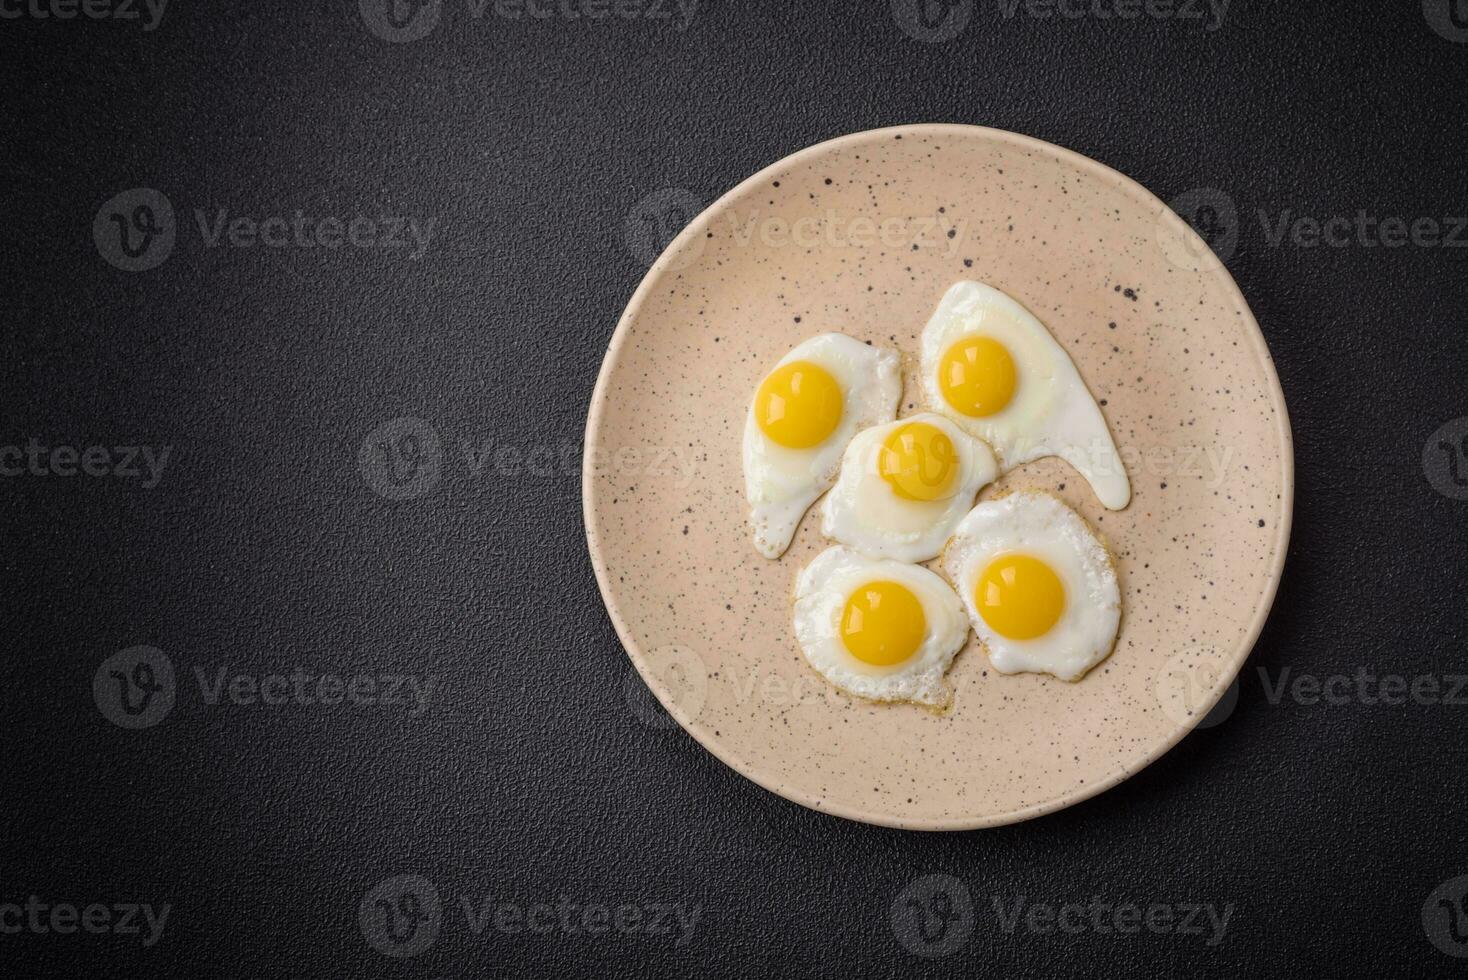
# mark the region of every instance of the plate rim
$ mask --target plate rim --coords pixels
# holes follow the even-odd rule
[[[1280,518],[1274,531],[1274,556],[1259,603],[1244,635],[1204,706],[1122,769],[1068,793],[1001,813],[970,817],[912,819],[818,799],[779,782],[773,775],[743,761],[717,742],[710,729],[689,718],[650,676],[643,654],[611,598],[609,579],[593,514],[595,475],[593,433],[600,431],[610,377],[629,335],[630,325],[674,263],[674,257],[685,243],[694,239],[731,200],[793,164],[849,144],[908,134],[989,138],[1054,156],[1111,182],[1158,213],[1172,213],[1170,207],[1138,181],[1088,156],[1040,139],[998,128],[958,123],[912,123],[859,131],[815,143],[765,166],[712,201],[677,234],[648,269],[626,305],[611,336],[592,393],[583,435],[582,494],[583,528],[602,603],[627,656],[645,684],[688,736],[730,769],[769,792],[814,811],[870,825],[918,831],[964,831],[1011,825],[1056,812],[1100,795],[1151,765],[1182,741],[1213,708],[1236,679],[1253,650],[1273,607],[1286,562],[1292,524],[1295,487],[1293,437],[1286,401],[1268,345],[1249,304],[1227,266],[1219,260],[1214,267],[1242,311],[1253,352],[1263,366],[1281,449]],[[1183,219],[1178,223],[1206,249],[1207,245]]]

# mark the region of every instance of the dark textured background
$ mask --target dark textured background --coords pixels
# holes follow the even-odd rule
[[[173,4],[153,32],[136,22],[37,18],[0,19],[0,161],[6,179],[0,237],[0,445],[172,447],[161,480],[21,474],[0,479],[5,635],[0,902],[170,903],[163,936],[0,934],[0,974],[19,976],[909,975],[935,969],[994,976],[1298,972],[1322,965],[1430,977],[1463,968],[1429,941],[1422,916],[1435,887],[1468,872],[1463,786],[1468,705],[1269,702],[1258,674],[1464,673],[1468,502],[1434,490],[1434,430],[1468,414],[1468,248],[1272,245],[1258,217],[1463,216],[1468,30],[1436,32],[1419,4],[1234,2],[1215,31],[1194,20],[1004,17],[995,0],[979,0],[963,33],[943,43],[913,39],[886,3],[703,4],[690,21],[473,18],[468,0],[445,0],[436,30],[407,44],[375,37],[352,0]],[[931,836],[866,827],[801,810],[729,772],[678,729],[649,725],[585,557],[577,468],[585,411],[606,342],[646,265],[624,239],[625,218],[651,192],[683,187],[706,202],[766,164],[823,138],[920,120],[981,123],[1048,139],[1118,168],[1164,198],[1211,186],[1238,205],[1238,243],[1228,260],[1270,343],[1293,417],[1298,469],[1294,538],[1279,601],[1243,677],[1236,710],[1121,787],[1060,814],[996,831]],[[417,262],[400,249],[207,248],[192,214],[435,218],[432,244]],[[1193,936],[1005,933],[991,908],[1028,900],[1235,904],[1223,942]],[[439,683],[430,707],[211,704],[201,698],[193,671],[263,674],[411,673]],[[459,903],[682,903],[702,910],[690,942],[653,935],[473,934]],[[445,906],[438,942],[412,960],[380,956],[359,929],[358,902],[381,880],[424,874]],[[104,201],[139,186],[166,194],[177,215],[177,244],[157,269],[128,273],[104,261],[91,227]],[[176,706],[157,726],[129,731],[106,720],[91,687],[103,660],[139,643],[161,649],[178,673]],[[979,913],[973,935],[947,959],[919,960],[890,926],[900,892],[927,873],[960,878]],[[374,428],[404,415],[424,419],[443,440],[438,482],[413,499],[387,500],[359,470],[358,453]],[[464,445],[501,452],[475,473]]]

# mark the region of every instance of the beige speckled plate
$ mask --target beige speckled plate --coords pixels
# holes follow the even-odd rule
[[[696,218],[667,248],[636,291],[615,332],[592,400],[586,435],[583,506],[592,561],[613,623],[637,669],[674,718],[715,756],[766,788],[806,806],[852,819],[913,829],[964,829],[1021,821],[1086,799],[1138,771],[1180,740],[1227,689],[1263,626],[1282,569],[1290,525],[1294,465],[1286,408],[1265,343],[1235,283],[1191,230],[1136,183],[1082,156],[1033,139],[974,126],[924,125],[858,133],[801,151],[748,179]],[[956,695],[947,713],[858,701],[833,690],[805,664],[791,636],[790,593],[796,572],[824,546],[815,516],[808,514],[790,550],[777,562],[756,555],[746,521],[740,450],[746,407],[762,374],[793,344],[830,329],[916,355],[919,332],[946,288],[962,277],[990,282],[1027,304],[1066,347],[1101,405],[1129,468],[1135,495],[1127,510],[1105,512],[1080,476],[1054,458],[1022,466],[981,496],[1025,486],[1052,490],[1089,520],[1117,555],[1124,616],[1114,655],[1075,685],[1036,675],[1000,676],[971,641],[948,674]],[[901,415],[924,408],[909,362]]]

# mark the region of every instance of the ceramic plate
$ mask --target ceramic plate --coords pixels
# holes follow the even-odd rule
[[[675,720],[718,758],[767,789],[811,808],[860,821],[913,829],[965,829],[1011,823],[1059,809],[1114,786],[1176,744],[1227,690],[1263,626],[1282,568],[1290,526],[1293,462],[1286,407],[1263,337],[1230,275],[1191,229],[1141,186],[1092,160],[1031,138],[973,126],[923,125],[858,133],[803,150],[749,178],[693,220],[654,263],[616,327],[589,410],[583,492],[590,555],[612,621],[636,669]],[[1132,478],[1133,500],[1122,512],[1105,511],[1077,474],[1055,458],[1024,465],[984,491],[980,499],[1025,486],[1052,491],[1080,512],[1103,537],[1117,560],[1124,614],[1114,654],[1078,683],[994,672],[972,639],[947,675],[956,692],[948,712],[864,702],[836,692],[808,667],[792,639],[791,591],[797,571],[825,546],[812,512],[782,559],[766,560],[753,550],[743,491],[741,441],[747,406],[762,375],[794,344],[818,332],[837,331],[904,352],[906,385],[899,415],[924,410],[914,370],[920,331],[946,288],[965,277],[993,284],[1027,305],[1066,348],[1104,411]]]

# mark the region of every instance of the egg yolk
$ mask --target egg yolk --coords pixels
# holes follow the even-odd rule
[[[841,618],[841,638],[847,650],[857,659],[874,666],[889,666],[901,663],[917,652],[926,632],[926,622],[921,603],[908,587],[892,581],[874,581],[861,586],[848,598]]]
[[[942,357],[939,367],[939,381],[942,394],[949,404],[960,413],[972,417],[990,416],[1004,409],[1012,399],[1016,385],[1016,368],[1012,357],[1005,346],[992,337],[966,337],[950,347]]]
[[[1025,554],[1009,554],[995,559],[984,569],[975,586],[975,604],[982,618],[995,632],[1010,639],[1027,640],[1042,636],[1057,623],[1065,607],[1065,589],[1060,579],[1051,567],[1040,559]]]
[[[777,444],[791,449],[805,449],[819,445],[833,433],[841,421],[843,409],[843,393],[835,378],[823,368],[809,361],[794,361],[778,367],[765,378],[757,392],[754,409],[757,422],[766,437]]]
[[[899,498],[917,501],[934,501],[952,497],[958,477],[959,463],[954,443],[944,431],[928,423],[916,422],[894,429],[882,443],[879,461],[879,473]]]

